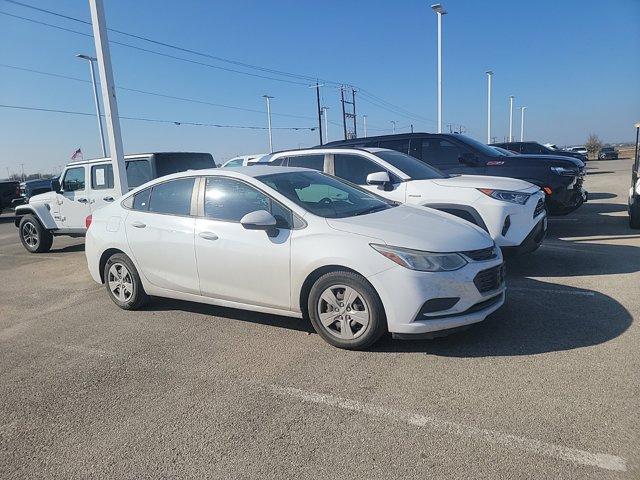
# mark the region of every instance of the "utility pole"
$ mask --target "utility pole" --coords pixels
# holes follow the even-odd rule
[[[324,118],[324,135],[325,143],[329,143],[329,139],[328,118],[328,111],[329,107],[323,106],[322,109],[322,115]]]
[[[270,153],[273,153],[272,129],[271,118],[270,104],[270,100],[274,98],[273,96],[270,96],[266,94],[262,96],[265,98],[267,111],[268,128],[269,144],[269,149]]]
[[[24,167],[24,163],[21,163],[22,177],[21,176],[23,183],[26,179],[25,176]]]
[[[509,142],[513,142],[513,107],[514,97],[512,94],[509,98],[509,135],[508,140]]]
[[[320,103],[320,86],[318,82],[316,82],[315,89],[316,87],[317,107],[318,119],[319,133],[320,141],[320,145],[323,145],[323,140],[322,117],[322,111]]]
[[[414,133],[414,128],[413,124],[410,124],[410,129],[411,133]]]
[[[367,129],[367,115],[363,115],[363,121],[364,133],[364,137],[366,137],[368,136]]]
[[[345,107],[344,92],[344,88],[342,85],[340,90],[341,94],[341,99],[342,111],[343,123],[344,139],[346,140],[348,139],[347,135],[346,118]]]
[[[99,129],[102,153],[104,158],[107,157],[105,141],[100,108],[99,97],[98,93],[96,80],[95,75],[94,62],[97,61],[97,58],[87,55],[83,54],[77,54],[76,57],[82,59],[86,60],[89,62],[91,78],[92,82],[96,112]]]
[[[396,132],[396,122],[397,121],[393,120],[389,122],[392,124],[392,133],[395,134]]]
[[[521,112],[521,121],[520,138],[520,142],[523,142],[524,140],[524,130],[525,114],[526,106],[522,106],[521,108],[520,106]]]
[[[357,138],[357,121],[356,114],[355,93],[356,93],[354,88],[350,86],[352,93],[352,101],[345,100],[344,93],[344,86],[341,86],[341,99],[343,118],[343,127],[345,140],[351,138]],[[353,131],[349,133],[347,126],[347,120],[348,118],[352,120]],[[353,111],[348,112],[345,105],[351,105]]]
[[[441,4],[435,4],[430,7],[437,13],[437,46],[438,50],[437,63],[437,89],[438,93],[437,100],[437,133],[442,133],[442,16],[447,13]]]
[[[488,93],[487,116],[487,144],[491,143],[491,104],[492,84],[492,80],[493,72],[489,70],[486,72],[487,76],[488,86]]]
[[[354,88],[352,88],[352,97],[353,117],[353,126],[354,138],[357,138],[357,124],[356,109],[356,105],[355,94],[356,92]]]
[[[119,120],[118,110],[111,61],[103,3],[103,0],[89,0],[92,20],[93,34],[99,69],[102,94],[109,141],[109,149],[114,176],[114,187],[118,196],[128,192],[128,185]]]

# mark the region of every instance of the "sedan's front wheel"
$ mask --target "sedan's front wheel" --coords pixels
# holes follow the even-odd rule
[[[308,310],[310,319],[315,330],[324,340],[336,347],[355,350],[367,348],[376,342],[386,331],[386,319],[381,300],[374,289],[365,278],[358,274],[348,271],[334,271],[321,276],[314,284],[311,289],[308,301]]]
[[[124,254],[113,254],[107,261],[104,268],[104,282],[110,297],[116,305],[125,310],[135,310],[140,308],[147,302],[149,298],[144,289],[138,273],[135,267],[129,258]]]

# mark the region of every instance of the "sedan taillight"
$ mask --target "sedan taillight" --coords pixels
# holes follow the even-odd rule
[[[85,218],[85,226],[88,230],[92,222],[92,215],[90,215]]]

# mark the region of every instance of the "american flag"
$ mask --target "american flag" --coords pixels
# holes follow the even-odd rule
[[[71,160],[81,160],[83,159],[83,155],[80,147],[71,155]]]

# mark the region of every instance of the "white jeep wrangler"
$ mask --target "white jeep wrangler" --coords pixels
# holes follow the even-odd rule
[[[110,157],[100,159],[72,162],[67,165],[58,180],[52,181],[53,191],[33,196],[27,204],[15,207],[15,224],[19,229],[19,234],[22,244],[31,253],[48,252],[52,245],[53,237],[63,235],[75,237],[85,236],[86,230],[86,218],[94,211],[115,200],[114,176]],[[130,155],[125,156],[126,173],[129,189],[132,189],[155,178],[182,171],[216,167],[214,160],[210,153],[181,153],[154,153]]]

